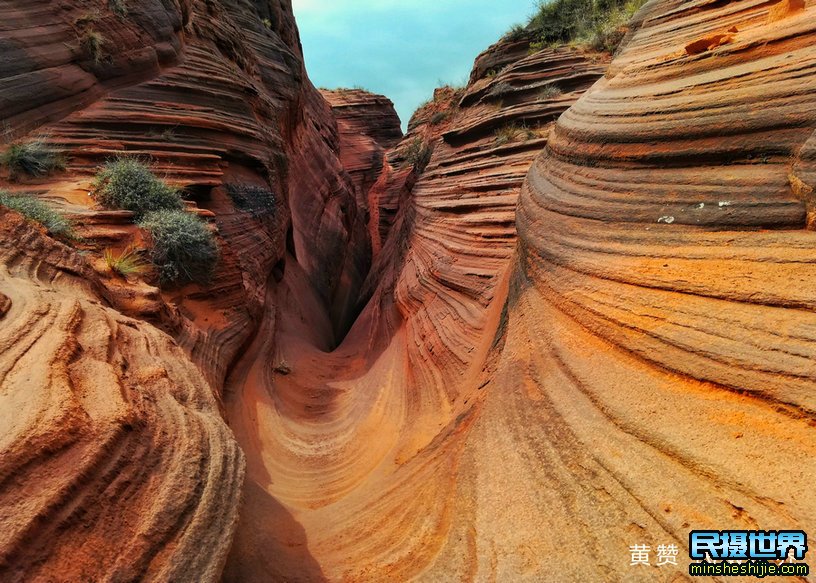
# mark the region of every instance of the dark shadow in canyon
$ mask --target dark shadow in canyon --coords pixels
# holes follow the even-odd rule
[[[253,480],[246,481],[240,521],[245,525],[254,523],[255,527],[238,529],[222,578],[222,583],[243,583],[249,581],[284,581],[292,583],[320,583],[328,581],[314,557],[310,554],[304,529],[279,501]]]

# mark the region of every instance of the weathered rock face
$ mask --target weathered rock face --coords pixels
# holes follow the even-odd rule
[[[340,158],[344,167],[349,173],[357,189],[358,204],[362,208],[367,208],[367,196],[372,186],[379,178],[383,170],[386,151],[394,147],[403,137],[399,119],[392,102],[385,97],[360,90],[321,90],[321,93],[331,106],[337,122],[340,138]]]
[[[677,544],[683,556],[691,528],[813,528],[813,332],[814,262],[810,256],[816,176],[816,6],[803,2],[649,2],[615,59],[566,47],[532,52],[528,44],[500,42],[478,58],[466,89],[443,88],[415,115],[404,138],[387,99],[358,91],[318,93],[306,79],[289,2],[137,1],[126,19],[107,12],[88,21],[79,1],[57,14],[43,2],[0,2],[0,46],[13,47],[0,86],[11,129],[22,133],[39,123],[71,155],[67,172],[12,188],[35,191],[83,221],[84,255],[52,240],[14,214],[0,211],[0,346],[0,442],[0,580],[308,581],[463,580],[531,581],[680,580],[686,567],[630,568],[630,544]],[[194,206],[217,227],[223,258],[213,284],[168,292],[116,280],[99,265],[99,250],[134,235],[129,215],[91,208],[85,189],[96,163],[121,150],[149,156],[170,179],[188,187]],[[271,215],[255,216],[237,209],[227,191],[233,183],[268,186],[281,206]],[[83,34],[91,25],[113,40],[98,63],[64,39]],[[41,99],[23,103],[26,85],[37,86]]]
[[[369,190],[368,201],[382,239],[372,238],[375,259],[364,289],[362,312],[340,346],[329,354],[324,340],[329,321],[301,273],[289,270],[274,302],[278,308],[227,382],[227,416],[249,458],[249,496],[224,578],[228,581],[301,580],[402,581],[423,574],[430,580],[459,577],[473,568],[475,558],[461,548],[445,550],[448,539],[466,541],[462,532],[452,530],[458,499],[459,465],[490,374],[482,371],[494,347],[515,241],[514,211],[521,183],[535,156],[545,146],[550,124],[605,71],[595,56],[564,48],[528,55],[528,48],[510,47],[509,66],[497,74],[480,78],[464,90],[443,89],[413,118],[409,134],[388,156],[377,183]],[[412,164],[423,149],[433,153],[430,162],[419,177]]]
[[[342,345],[329,356],[310,348],[299,317],[283,315],[277,343],[267,338],[259,353],[278,347],[287,366],[271,370],[253,357],[228,408],[242,443],[247,443],[251,478],[269,513],[245,519],[233,557],[229,580],[281,578],[296,572],[311,580],[665,580],[683,577],[684,566],[631,570],[628,546],[676,544],[684,554],[691,528],[753,528],[760,525],[813,529],[815,503],[807,484],[815,468],[802,457],[814,441],[808,393],[811,383],[809,233],[805,228],[812,176],[812,109],[803,105],[813,94],[812,13],[795,11],[783,24],[770,24],[767,4],[689,6],[660,1],[646,6],[627,46],[602,79],[551,128],[546,126],[603,73],[603,63],[564,49],[527,56],[522,46],[511,60],[497,48],[480,59],[455,116],[445,117],[451,98],[443,93],[416,118],[392,162],[418,137],[435,147],[430,164],[398,211],[369,277],[377,290]],[[513,207],[531,153],[548,143],[546,153],[531,169],[516,220],[520,236],[514,256]],[[708,54],[685,50],[695,40],[734,26],[733,41],[706,43]],[[586,548],[586,560],[575,560],[575,548]],[[520,126],[506,133],[509,119]],[[263,556],[272,547],[277,561]]]
[[[357,207],[361,211],[355,224],[355,232],[359,239],[367,239],[366,255],[358,254],[359,262],[347,272],[353,275],[353,283],[345,287],[346,294],[341,293],[335,298],[331,314],[336,338],[342,338],[348,331],[359,312],[360,291],[371,265],[371,259],[380,249],[393,221],[393,216],[402,201],[409,195],[412,175],[410,171],[398,173],[395,178],[386,160],[386,152],[397,144],[403,136],[399,120],[392,102],[384,96],[354,89],[320,90],[323,96],[331,106],[336,119],[340,139],[339,152],[341,162],[354,184]]]
[[[0,580],[124,580],[211,581],[219,578],[233,535],[242,490],[243,458],[216,404],[228,371],[266,313],[269,293],[292,262],[325,308],[341,322],[344,312],[333,308],[355,300],[370,263],[370,240],[352,181],[338,157],[339,135],[331,109],[305,77],[294,19],[289,2],[168,2],[133,0],[117,15],[104,3],[66,2],[57,10],[51,2],[0,1],[0,117],[10,138],[25,140],[40,132],[67,153],[68,168],[47,178],[11,183],[0,177],[0,187],[34,193],[75,219],[85,259],[40,234],[29,236],[19,221],[1,233],[0,288],[2,299],[3,420],[0,424],[0,469],[4,482]],[[124,247],[135,234],[130,213],[96,209],[87,195],[92,173],[103,160],[121,153],[148,158],[159,173],[187,190],[193,209],[211,220],[218,233],[222,258],[212,284],[161,292],[153,286],[115,278],[100,257],[103,247]],[[273,190],[278,207],[272,215],[258,216],[238,209],[227,192],[230,184],[254,184]],[[322,340],[333,345],[335,321]],[[172,334],[174,341],[146,320]]]
[[[221,416],[214,392],[197,368],[170,337],[146,323],[128,318],[105,306],[104,288],[85,259],[72,249],[49,238],[17,214],[0,210],[0,426],[0,484],[0,579],[7,581],[151,580],[164,581],[216,581],[225,561],[236,520],[244,473],[243,455]]]
[[[3,130],[22,131],[33,129],[47,122],[60,120],[67,114],[92,104],[112,88],[156,76],[163,66],[171,65],[178,60],[180,49],[179,33],[184,25],[189,24],[189,6],[168,10],[160,0],[140,0],[126,18],[120,18],[111,10],[80,2],[64,3],[56,10],[52,3],[45,0],[18,2],[7,0],[0,5],[4,59],[0,63],[0,110],[7,125]],[[94,49],[96,39],[102,44]]]
[[[341,136],[350,139],[356,136],[365,136],[373,140],[380,146],[385,149],[393,148],[403,137],[400,120],[390,99],[385,96],[375,94],[359,89],[341,89],[331,90],[321,89],[321,93],[331,106],[341,129]]]
[[[651,2],[641,13],[642,24],[603,78],[557,121],[544,154],[535,162],[523,189],[517,217],[520,245],[510,288],[504,350],[462,458],[460,491],[473,493],[456,505],[457,527],[475,531],[474,556],[495,553],[492,565],[482,562],[478,571],[513,581],[524,568],[528,577],[561,580],[667,580],[680,575],[655,568],[632,572],[625,549],[630,544],[676,544],[685,556],[690,529],[815,528],[816,499],[810,486],[816,467],[806,451],[812,453],[814,368],[813,297],[816,265],[810,251],[816,239],[806,227],[807,187],[812,183],[810,146],[816,127],[816,44],[816,7],[812,4],[780,21],[768,22],[776,8],[760,2],[714,3]],[[730,39],[706,42],[706,51],[686,50],[693,43],[723,34]],[[590,549],[591,561],[570,561],[575,546]],[[498,467],[484,472],[487,450]]]
[[[3,41],[14,48],[13,59],[4,62],[3,111],[11,136],[19,136],[35,122],[54,121],[38,129],[70,154],[67,174],[32,186],[50,198],[64,199],[65,210],[98,227],[80,234],[107,244],[121,242],[132,234],[96,218],[98,213],[87,211],[89,176],[103,160],[123,152],[150,159],[158,172],[185,188],[199,208],[212,212],[221,237],[223,261],[210,290],[183,290],[169,298],[177,315],[162,318],[218,386],[242,344],[251,336],[262,307],[271,270],[286,263],[285,241],[326,303],[339,305],[335,318],[343,320],[346,298],[355,296],[371,260],[364,215],[358,207],[353,186],[336,153],[339,142],[336,122],[329,107],[306,79],[294,20],[289,3],[186,2],[167,8],[161,2],[128,2],[125,16],[77,2],[60,11],[43,13],[45,3],[5,2],[10,28]],[[247,183],[270,186],[281,206],[274,219],[251,217],[235,208],[223,185]],[[87,45],[86,39],[93,34],[103,39],[93,52]],[[42,100],[33,111],[27,92],[32,89]],[[33,23],[49,32],[41,37],[30,32]],[[80,88],[64,79],[84,78]],[[49,43],[67,45],[57,52]],[[77,92],[63,95],[66,84]]]

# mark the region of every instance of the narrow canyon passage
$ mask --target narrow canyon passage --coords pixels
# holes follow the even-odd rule
[[[275,315],[267,315],[257,341],[228,381],[226,391],[227,417],[248,458],[249,492],[264,491],[247,499],[225,579],[238,581],[260,579],[270,573],[283,579],[300,573],[304,554],[313,556],[323,576],[336,580],[354,568],[356,576],[374,567],[382,578],[382,565],[403,557],[388,574],[401,580],[433,556],[438,532],[449,519],[447,505],[458,459],[457,434],[464,431],[482,366],[474,366],[455,381],[453,399],[436,384],[421,384],[412,373],[408,325],[395,313],[386,316],[375,313],[380,306],[365,311],[339,348],[326,353],[326,341],[315,332],[330,330],[324,311],[292,269],[282,283],[274,302]],[[267,500],[269,511],[258,512],[259,499]],[[291,513],[291,522],[279,517]]]
[[[461,449],[485,383],[484,365],[494,344],[506,293],[506,280],[515,241],[512,212],[521,181],[535,151],[533,144],[511,146],[516,155],[474,163],[468,148],[440,145],[436,161],[414,187],[411,200],[395,216],[394,237],[387,241],[371,274],[378,278],[376,291],[336,350],[329,311],[293,258],[289,256],[283,281],[270,287],[262,328],[224,386],[227,417],[247,456],[250,488],[224,579],[238,581],[261,579],[268,573],[283,580],[301,572],[303,580],[381,578],[407,579],[421,571],[440,549],[447,528]],[[492,184],[497,194],[472,200],[481,207],[472,214],[445,211],[447,197],[471,182]],[[415,242],[403,259],[397,251],[404,237]],[[304,554],[315,568],[302,575]],[[455,187],[447,181],[451,175],[459,176]],[[259,504],[270,510],[258,513]]]
[[[465,110],[448,131],[410,199],[418,212],[393,292],[375,296],[338,350],[327,353],[313,331],[330,328],[318,310],[301,307],[308,295],[287,272],[283,293],[275,298],[275,341],[262,340],[249,373],[236,381],[229,418],[251,460],[247,478],[266,493],[293,527],[272,534],[247,503],[225,578],[235,581],[260,577],[246,566],[262,564],[282,578],[293,576],[306,553],[316,566],[302,580],[482,580],[549,580],[548,565],[557,564],[557,580],[644,580],[626,564],[628,544],[673,545],[686,549],[688,529],[705,524],[777,525],[791,529],[814,524],[812,387],[811,282],[798,289],[782,281],[813,282],[812,235],[804,230],[805,206],[788,187],[784,158],[758,166],[745,157],[762,129],[779,132],[772,142],[797,150],[813,132],[812,119],[800,129],[774,129],[773,116],[739,126],[740,109],[754,111],[740,90],[742,76],[786,75],[814,65],[814,50],[790,46],[791,66],[777,70],[760,55],[706,72],[705,61],[668,75],[655,66],[666,59],[651,38],[661,28],[657,21],[634,38],[612,66],[614,77],[602,80],[549,131],[549,150],[535,162],[520,195],[518,245],[512,230],[498,246],[488,233],[503,224],[495,213],[515,208],[518,185],[470,200],[461,192],[502,181],[480,136],[485,109]],[[698,90],[708,76],[719,76],[718,99],[732,103],[733,111],[707,110],[712,95]],[[711,15],[683,15],[681,38],[697,38]],[[662,146],[648,151],[617,127],[638,118],[643,136]],[[783,30],[750,26],[735,51]],[[732,123],[737,151],[704,138]],[[499,251],[482,273],[477,259],[453,276],[464,255]],[[671,124],[690,110],[703,120],[685,135]],[[480,303],[468,294],[486,274],[492,302]],[[594,562],[570,561],[571,550],[589,544]],[[459,136],[467,136],[480,146],[470,158]],[[651,94],[651,100],[631,102],[631,91]],[[768,91],[799,92],[795,82]],[[277,560],[263,559],[265,548],[274,548]],[[790,107],[779,115],[798,116],[801,109]],[[771,332],[780,323],[786,337]]]

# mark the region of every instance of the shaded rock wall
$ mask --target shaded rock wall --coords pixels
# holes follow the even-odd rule
[[[389,149],[395,146],[403,137],[400,120],[390,99],[385,96],[371,93],[365,90],[357,89],[341,89],[331,90],[321,89],[321,93],[330,104],[341,128],[348,128],[344,132],[350,139],[354,134],[369,137],[383,148]]]
[[[120,18],[101,3],[79,2],[64,3],[57,10],[49,0],[17,2],[6,0],[0,4],[0,29],[4,57],[0,63],[0,107],[6,131],[22,133],[48,122],[59,120],[77,109],[90,105],[112,88],[150,78],[164,67],[178,61],[181,43],[179,35],[183,26],[189,23],[189,5],[183,12],[177,3],[174,9],[167,9],[160,0],[142,0],[126,19]],[[90,32],[98,33],[103,40],[98,54],[94,54],[88,41]]]
[[[807,453],[813,441],[809,388],[813,378],[807,218],[811,204],[813,109],[804,106],[813,95],[812,5],[779,21],[768,4],[651,2],[640,13],[624,50],[605,70],[603,59],[562,49],[529,55],[525,46],[499,45],[481,57],[464,94],[444,91],[412,120],[407,138],[391,154],[383,177],[402,164],[406,147],[418,138],[435,148],[430,163],[396,213],[369,275],[372,297],[340,347],[329,354],[312,344],[301,322],[310,309],[296,280],[290,282],[292,309],[280,312],[277,342],[267,339],[260,352],[275,344],[287,366],[268,367],[249,356],[246,371],[236,378],[228,415],[251,460],[249,478],[269,512],[264,521],[245,511],[227,571],[227,580],[262,579],[265,572],[284,578],[306,564],[305,580],[673,580],[685,577],[685,566],[632,570],[628,546],[676,544],[682,557],[692,528],[813,528],[815,503],[807,484],[814,470]],[[513,221],[517,189],[538,148],[546,151],[530,168]],[[273,517],[282,527],[272,534],[263,526]],[[263,559],[266,548],[276,548],[278,560]],[[577,561],[574,548],[587,549]]]
[[[338,294],[333,305],[332,319],[335,323],[335,337],[340,340],[348,331],[358,314],[361,303],[361,286],[368,275],[372,259],[381,247],[381,242],[391,225],[389,221],[400,204],[410,193],[410,188],[405,188],[405,181],[411,180],[408,173],[401,173],[396,177],[392,176],[392,171],[386,160],[386,151],[396,145],[403,136],[399,120],[392,102],[385,97],[360,90],[339,89],[335,90],[321,90],[321,94],[331,106],[336,119],[340,138],[339,154],[342,165],[349,174],[354,184],[357,207],[360,211],[355,224],[357,235],[368,239],[365,255],[360,254],[356,266],[348,271],[355,274],[354,285],[346,286],[344,294]],[[383,216],[381,210],[390,204],[391,215]]]
[[[403,137],[399,119],[392,102],[385,97],[360,90],[321,90],[321,93],[331,106],[338,125],[340,137],[340,157],[344,167],[351,176],[357,190],[358,204],[367,211],[368,195],[370,189],[383,172],[385,152],[396,145]]]
[[[89,205],[87,193],[91,173],[106,159],[124,153],[148,159],[162,176],[187,189],[188,196],[218,226],[223,259],[213,283],[206,289],[190,288],[164,295],[169,310],[157,304],[153,318],[175,334],[217,387],[240,348],[254,333],[272,268],[285,269],[287,250],[302,265],[324,302],[332,308],[338,332],[348,325],[350,303],[368,270],[370,254],[364,211],[359,208],[354,187],[338,156],[339,139],[336,122],[329,107],[306,79],[294,20],[289,3],[234,1],[216,2],[129,2],[126,16],[118,16],[107,8],[77,1],[58,11],[47,11],[44,3],[5,2],[3,43],[14,48],[3,72],[3,116],[11,138],[27,139],[39,133],[69,154],[67,173],[10,188],[37,192],[56,202],[86,226],[80,233],[97,246],[126,244],[133,231],[109,222]],[[234,206],[224,186],[232,183],[248,183],[270,187],[281,205],[274,217],[251,217]],[[89,31],[103,37],[97,60],[83,43]],[[46,125],[26,135],[33,122]],[[32,103],[28,96],[32,90],[42,100]]]
[[[352,181],[338,158],[339,135],[331,109],[307,80],[289,2],[175,2],[129,1],[127,15],[112,14],[106,4],[77,1],[55,8],[51,2],[0,1],[0,113],[9,139],[27,140],[40,135],[67,154],[67,168],[48,177],[11,182],[0,176],[0,187],[33,194],[75,219],[82,256],[42,235],[29,235],[18,219],[1,233],[0,286],[4,316],[0,331],[4,365],[2,393],[7,400],[0,429],[5,500],[0,503],[5,541],[0,544],[2,579],[33,581],[58,579],[212,581],[220,577],[242,497],[243,457],[221,417],[219,401],[224,379],[241,350],[256,333],[271,289],[291,264],[303,274],[321,309],[332,309],[338,298],[354,297],[368,268],[369,240]],[[161,291],[147,283],[126,281],[111,273],[100,256],[104,247],[119,249],[138,238],[129,212],[99,210],[87,195],[93,171],[104,160],[123,153],[144,158],[167,180],[185,188],[193,211],[208,219],[216,230],[222,257],[211,285]],[[229,184],[252,184],[272,189],[279,207],[270,216],[255,216],[236,207],[228,193]],[[84,43],[88,31],[102,39],[95,55]],[[334,343],[334,325],[320,330],[320,343]]]

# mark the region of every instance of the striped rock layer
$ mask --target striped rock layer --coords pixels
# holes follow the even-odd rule
[[[199,370],[171,337],[147,323],[124,316],[110,307],[104,288],[86,259],[75,250],[53,240],[16,214],[0,210],[0,469],[0,578],[4,581],[216,581],[222,571],[236,523],[245,467],[243,454],[222,417],[214,392]]]
[[[472,434],[471,457],[497,442],[504,475],[514,475],[510,489],[537,484],[536,492],[516,507],[546,527],[545,536],[490,536],[482,544],[510,554],[516,541],[548,560],[527,573],[556,573],[559,580],[673,580],[682,574],[654,565],[658,545],[678,545],[681,572],[688,560],[688,532],[693,529],[814,529],[816,524],[814,411],[816,390],[815,235],[812,230],[813,145],[816,131],[816,3],[650,1],[640,12],[636,29],[605,75],[554,125],[546,150],[529,171],[517,213],[519,244],[508,303],[506,342],[491,393]],[[651,545],[653,567],[630,568],[627,547],[636,544]],[[513,532],[514,513],[493,513],[489,528],[496,533]],[[494,565],[499,576],[522,568],[517,554]],[[569,560],[564,549],[587,548],[588,561]],[[504,478],[497,478],[479,493],[497,496]]]
[[[134,0],[126,18],[72,1],[59,13],[46,2],[0,1],[0,39],[14,57],[0,61],[0,108],[18,136],[42,127],[70,156],[66,172],[9,187],[36,193],[81,221],[83,255],[48,237],[13,213],[0,211],[0,398],[6,399],[0,423],[0,580],[132,581],[683,581],[689,529],[814,528],[813,344],[814,261],[810,253],[816,179],[816,5],[811,1],[651,1],[638,13],[622,50],[614,59],[568,47],[533,51],[527,42],[500,42],[478,57],[466,89],[442,88],[413,118],[401,141],[386,101],[360,92],[318,94],[306,79],[289,2]],[[129,215],[94,208],[86,195],[92,170],[120,150],[150,157],[168,179],[188,188],[191,206],[217,230],[223,258],[212,284],[162,292],[148,285],[117,281],[99,265],[100,250],[135,236]],[[263,184],[277,194],[278,212],[261,218],[239,210],[227,193],[231,183]],[[680,566],[631,567],[630,545],[677,545]],[[90,26],[106,35],[105,54],[96,60],[82,40]]]
[[[433,158],[399,212],[368,279],[378,282],[371,300],[340,347],[328,354],[304,344],[297,319],[280,312],[279,365],[261,367],[253,356],[229,409],[239,440],[249,445],[250,475],[269,513],[245,518],[230,564],[259,564],[265,549],[275,549],[263,568],[281,579],[298,572],[306,580],[672,581],[684,579],[690,529],[814,528],[812,383],[813,379],[811,242],[814,114],[814,6],[786,8],[764,3],[651,3],[641,11],[623,49],[599,80],[552,126],[536,126],[556,98],[544,79],[582,78],[593,63],[563,68],[563,50],[518,58],[483,89],[478,65],[455,115],[439,122],[437,101],[419,115],[393,161],[418,134],[434,145]],[[546,149],[531,167],[513,224],[516,182],[529,164],[519,152],[546,135]],[[629,548],[649,544],[652,566],[632,568]],[[655,564],[659,546],[677,546],[679,566]],[[504,140],[507,119],[516,119],[529,138]],[[261,577],[248,567],[233,571],[233,579]],[[295,284],[302,319],[312,310]],[[279,528],[258,536],[272,516]],[[491,92],[504,95],[498,108],[489,102]]]
[[[0,188],[39,197],[73,219],[79,239],[63,246],[10,211],[0,217],[0,480],[0,581],[216,581],[221,579],[243,499],[244,457],[224,418],[221,396],[225,377],[259,326],[270,289],[293,262],[341,329],[370,264],[370,242],[352,180],[339,159],[339,132],[331,108],[307,80],[290,2],[128,0],[122,3],[1,0],[0,5],[0,113],[5,139],[25,141],[39,136],[65,152],[66,169],[40,179],[11,180],[0,171]],[[184,187],[189,209],[208,220],[217,237],[222,257],[210,284],[162,291],[147,282],[119,278],[104,264],[103,249],[117,251],[140,239],[130,212],[99,209],[88,195],[93,174],[103,161],[120,154],[142,157],[167,181]],[[261,215],[240,209],[228,194],[230,184],[260,186],[273,192],[276,212]]]
[[[248,457],[247,500],[225,574],[226,581],[298,580],[309,581],[457,580],[476,569],[472,509],[459,516],[456,505],[472,498],[473,491],[458,491],[458,484],[471,484],[459,470],[492,375],[484,363],[496,361],[497,338],[516,240],[515,208],[524,176],[546,142],[553,121],[604,73],[604,58],[570,49],[544,50],[531,55],[528,47],[502,43],[481,58],[498,56],[505,61],[501,73],[480,76],[465,89],[442,88],[415,116],[404,139],[387,154],[380,177],[367,193],[369,211],[379,227],[372,239],[374,262],[363,289],[359,316],[336,350],[328,340],[329,320],[303,274],[288,268],[257,338],[226,382],[227,417]],[[424,173],[413,167],[412,153],[420,144],[433,152]],[[483,451],[485,463],[500,465],[489,450]]]

